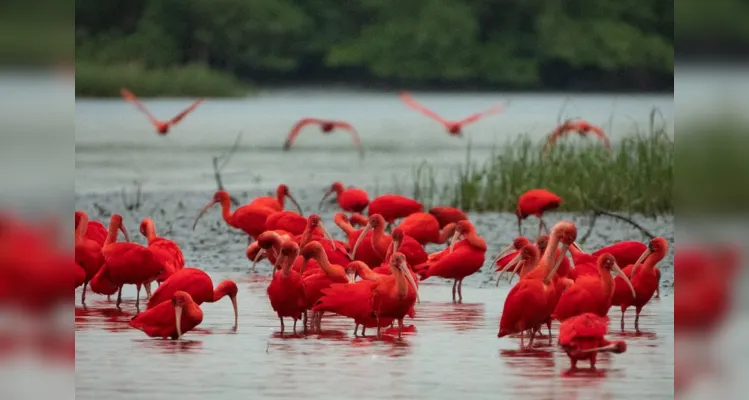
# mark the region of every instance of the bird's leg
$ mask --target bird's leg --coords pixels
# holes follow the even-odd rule
[[[641,310],[640,308],[636,309],[635,327],[635,331],[638,332],[640,332],[639,327],[639,318]]]
[[[621,330],[624,331],[624,313],[625,312],[624,309],[622,309],[621,314]]]
[[[121,302],[122,290],[123,286],[120,286],[119,288],[118,295],[116,303],[116,307],[120,310],[121,310],[120,306]]]
[[[304,334],[307,334],[307,326],[308,318],[307,311],[306,309],[303,313],[303,320]]]
[[[152,293],[151,288],[151,281],[150,281],[145,284],[145,289],[147,297],[145,298],[149,299],[150,298]]]
[[[377,339],[380,339],[381,337],[381,327],[380,322],[379,315],[376,315],[377,334]]]
[[[294,320],[293,327],[293,332],[296,336],[297,333],[296,328],[298,319],[295,318]]]
[[[283,335],[284,331],[284,323],[283,318],[279,316],[280,323],[281,327],[281,335]]]
[[[596,364],[597,353],[593,353],[591,356],[590,361],[590,365],[591,369],[595,370],[596,368],[595,364]]]
[[[550,344],[551,342],[552,335],[551,330],[551,326],[552,322],[550,318],[546,321],[546,322],[548,333]]]
[[[573,358],[571,360],[571,369],[576,370],[577,368],[577,359]]]
[[[398,338],[401,339],[402,339],[403,323],[403,319],[401,318],[402,319],[398,319],[398,327],[399,325]]]
[[[452,288],[452,299],[454,303],[456,299],[456,292],[457,280],[458,279],[454,280],[454,284]]]
[[[521,336],[520,334],[521,342],[521,349],[524,349],[525,347],[524,340],[525,334],[525,330],[521,330]]]
[[[460,279],[458,282],[457,290],[458,294],[458,302],[462,303],[462,283],[463,279]]]
[[[362,332],[361,336],[364,337],[366,336],[365,332],[366,330],[366,326],[364,325],[362,325]]]
[[[141,285],[137,283],[136,288],[136,311],[139,312],[139,294],[141,289]]]
[[[111,302],[111,295],[107,295],[107,301],[110,302]]]
[[[317,332],[320,333],[322,332],[321,328],[321,324],[323,313],[324,312],[318,312],[317,315]]]
[[[359,324],[355,324],[354,336],[357,337],[358,334]]]
[[[386,230],[389,234],[392,230],[392,225],[394,225],[390,222],[388,222],[386,226]]]
[[[82,293],[81,298],[81,303],[84,308],[86,307],[85,301],[87,285],[88,285],[88,281],[85,281],[84,284]]]
[[[540,236],[542,232],[541,230],[543,227],[543,229],[548,235],[549,231],[549,230],[542,218],[539,218],[539,234]]]
[[[656,286],[655,298],[658,299],[660,298],[660,286],[658,286],[660,285]]]
[[[533,343],[535,336],[535,335],[537,331],[535,327],[531,329],[531,331],[529,343],[529,347],[533,347]]]

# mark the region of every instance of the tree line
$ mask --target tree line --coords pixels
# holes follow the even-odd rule
[[[165,68],[198,64],[264,85],[337,82],[359,85],[416,88],[476,88],[514,90],[672,90],[674,65],[674,1],[659,0],[320,0],[76,0],[76,59],[98,65],[137,64],[145,68]]]

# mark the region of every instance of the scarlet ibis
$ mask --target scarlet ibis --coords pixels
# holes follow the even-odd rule
[[[609,341],[604,338],[608,330],[608,317],[604,317],[591,313],[586,313],[568,319],[560,324],[558,343],[564,350],[570,359],[572,368],[575,369],[579,360],[589,360],[591,368],[594,369],[598,352],[599,353],[607,352],[619,354],[625,352],[627,347],[625,341]]]
[[[273,309],[276,312],[281,324],[281,335],[284,331],[284,317],[291,317],[294,322],[293,330],[296,334],[296,326],[297,322],[301,317],[304,310],[304,289],[301,274],[292,270],[293,261],[298,257],[300,249],[298,245],[292,241],[285,241],[282,246],[277,263],[281,266],[281,270],[275,272],[272,280],[267,289],[267,294]]]
[[[336,194],[336,200],[340,208],[347,212],[360,213],[369,205],[369,197],[366,191],[362,189],[351,187],[345,189],[341,182],[334,182],[329,189],[324,195],[320,201],[317,209],[321,208],[323,203],[328,196],[334,193]]]
[[[136,106],[139,110],[145,114],[156,129],[157,133],[162,135],[166,135],[171,127],[180,122],[184,117],[195,109],[204,100],[200,98],[193,103],[186,109],[169,120],[164,121],[158,120],[144,107],[133,93],[122,87],[121,92],[122,97]]]
[[[354,146],[356,147],[359,153],[360,157],[364,157],[364,152],[358,133],[350,123],[343,121],[316,119],[318,118],[303,118],[294,125],[288,135],[283,147],[283,151],[289,151],[295,139],[304,127],[313,124],[319,125],[322,133],[327,134],[331,132],[335,129],[342,129],[351,133]]]
[[[536,216],[539,220],[539,234],[541,234],[542,227],[548,231],[548,229],[542,219],[543,214],[547,211],[556,209],[564,202],[561,198],[555,194],[545,189],[533,189],[524,193],[518,198],[518,202],[516,210],[516,214],[518,223],[518,235],[522,237],[521,225],[521,221],[531,215]]]
[[[439,206],[435,207],[432,207],[428,212],[436,217],[440,225],[440,229],[450,223],[456,223],[462,220],[467,220],[468,218],[462,210],[453,207],[443,206]]]
[[[188,332],[193,329],[203,321],[203,312],[188,293],[182,291],[178,291],[173,294],[171,301],[164,301],[131,319],[129,325],[144,332],[150,337],[154,337],[180,339],[184,333]]]
[[[606,149],[611,150],[611,147],[608,138],[600,127],[593,125],[586,121],[582,120],[567,120],[556,128],[554,130],[549,136],[544,147],[544,151],[555,145],[558,139],[572,132],[576,132],[581,136],[585,136],[588,134],[592,134],[601,139]]]
[[[199,219],[215,204],[220,204],[222,211],[222,217],[229,226],[240,229],[246,233],[252,238],[257,238],[261,233],[265,231],[265,222],[270,215],[278,211],[272,208],[261,206],[244,205],[238,208],[232,213],[231,210],[231,198],[227,191],[219,190],[214,195],[211,201],[203,207],[194,221],[192,229],[194,230]]]
[[[391,224],[397,219],[404,218],[414,213],[423,211],[423,205],[415,200],[404,196],[392,194],[385,194],[375,198],[369,203],[368,214],[370,217],[375,214],[381,215],[385,221]]]
[[[304,215],[301,208],[295,199],[291,194],[288,186],[284,184],[280,184],[277,188],[275,197],[269,196],[261,196],[254,199],[247,205],[252,206],[257,206],[266,207],[274,210],[275,211],[283,211],[285,208],[285,199],[288,198],[296,207],[300,215]]]
[[[403,92],[400,96],[407,106],[417,111],[442,124],[451,136],[462,136],[462,128],[466,125],[473,123],[486,116],[499,113],[504,110],[504,104],[498,104],[484,111],[473,114],[461,120],[455,121],[446,120],[434,112],[428,109],[415,101],[409,93]]]

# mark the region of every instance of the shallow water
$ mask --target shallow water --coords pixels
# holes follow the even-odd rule
[[[399,398],[455,398],[470,392],[471,398],[499,398],[503,396],[521,396],[525,398],[594,399],[617,398],[673,398],[673,297],[665,292],[660,300],[654,300],[643,310],[640,335],[633,332],[633,315],[628,315],[624,333],[618,327],[618,310],[613,310],[609,338],[627,340],[628,352],[618,355],[600,355],[596,371],[585,370],[570,372],[569,359],[555,344],[558,325],[554,323],[552,345],[545,336],[537,340],[533,349],[520,350],[519,338],[497,338],[498,323],[508,287],[478,289],[471,285],[464,286],[464,302],[456,305],[450,301],[450,285],[425,282],[420,287],[421,302],[414,320],[406,319],[405,324],[415,326],[417,332],[405,334],[402,340],[386,334],[383,340],[353,337],[351,321],[334,315],[323,318],[323,334],[291,335],[291,320],[286,320],[286,336],[279,335],[279,325],[265,294],[269,278],[259,275],[212,274],[215,283],[228,276],[239,282],[239,328],[235,333],[230,329],[233,321],[230,301],[202,305],[206,317],[197,331],[187,333],[180,342],[152,339],[126,325],[134,312],[134,287],[126,291],[122,314],[102,297],[91,295],[88,311],[76,309],[76,398],[81,399],[188,399],[211,398],[233,399],[260,398]]]

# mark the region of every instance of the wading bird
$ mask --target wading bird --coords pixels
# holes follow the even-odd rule
[[[615,280],[615,292],[612,301],[612,305],[619,305],[622,313],[621,318],[621,328],[624,329],[624,315],[627,308],[634,305],[636,310],[635,325],[635,330],[639,332],[639,318],[642,308],[650,301],[658,286],[658,275],[656,272],[656,264],[664,258],[668,251],[668,243],[663,237],[656,237],[649,242],[648,247],[642,254],[635,264],[628,266],[623,269],[623,275],[628,276],[635,293],[631,292],[620,274]]]
[[[173,274],[184,267],[184,257],[177,243],[173,241],[156,235],[155,226],[151,218],[144,218],[140,225],[140,232],[148,241],[148,248],[154,253],[158,260],[164,264],[165,268],[165,273],[157,278],[157,282],[163,282]]]
[[[378,284],[372,288],[373,298],[372,296],[373,311],[377,324],[377,338],[381,337],[381,328],[384,324],[383,319],[390,318],[394,319],[398,321],[398,337],[401,338],[403,329],[403,319],[412,310],[414,305],[419,299],[418,292],[418,288],[406,263],[406,256],[396,251],[391,258],[390,263],[391,275],[382,276],[377,282]]]
[[[359,259],[356,256],[358,249],[366,240],[368,232],[372,230],[371,243],[373,248],[380,258],[378,262],[370,267],[375,267],[380,265],[384,260],[393,239],[391,235],[385,235],[385,220],[380,214],[375,214],[369,217],[368,222],[351,251],[351,260]],[[420,244],[413,238],[404,235],[403,240],[398,251],[404,254],[407,258],[409,265],[418,265],[427,261],[428,255]]]
[[[383,256],[376,251],[372,244],[373,231],[371,229],[364,233],[364,229],[356,229],[351,225],[347,216],[342,213],[337,213],[334,218],[336,225],[346,234],[349,247],[351,250],[350,255],[353,260],[358,260],[363,262],[369,266],[376,266],[383,262]],[[363,233],[366,235],[361,239],[361,243],[358,247],[356,244]],[[368,221],[364,225],[366,228]]]
[[[178,291],[173,294],[171,301],[165,301],[150,309],[136,316],[130,321],[129,325],[134,328],[142,331],[150,337],[180,339],[184,333],[188,332],[193,329],[203,321],[203,312],[187,292]]]
[[[257,237],[265,231],[265,222],[270,215],[278,211],[269,207],[246,205],[238,207],[232,214],[231,209],[231,198],[227,191],[219,190],[214,195],[212,200],[200,211],[195,220],[192,229],[194,230],[199,219],[215,204],[220,204],[222,212],[222,217],[229,226],[242,230],[250,236],[249,241]]]
[[[572,370],[576,369],[578,360],[589,360],[591,369],[594,369],[598,352],[599,353],[607,352],[619,354],[625,352],[627,347],[625,341],[609,341],[604,338],[608,329],[608,317],[602,317],[592,313],[586,313],[568,319],[560,324],[558,343],[564,350],[570,359]]]
[[[81,303],[85,308],[85,300],[88,283],[96,276],[104,262],[104,257],[102,253],[102,246],[96,241],[88,237],[87,230],[89,226],[87,213],[80,211],[76,211],[75,216],[75,236],[74,255],[76,264],[84,271],[83,280],[83,290],[81,296]]]
[[[283,151],[289,151],[295,139],[303,128],[308,125],[315,124],[319,125],[322,133],[327,134],[331,133],[335,129],[342,129],[351,133],[354,146],[356,147],[361,157],[364,157],[364,152],[358,133],[350,123],[343,121],[329,120],[325,120],[314,118],[303,118],[294,125],[287,138],[283,146]]]
[[[450,223],[456,223],[462,220],[467,220],[468,218],[462,210],[453,207],[443,206],[438,206],[436,207],[432,207],[428,212],[436,217],[438,221],[441,229],[445,226]]]
[[[499,113],[504,110],[504,104],[498,104],[487,110],[477,113],[458,121],[453,121],[447,120],[415,101],[409,93],[403,92],[400,97],[405,103],[407,106],[417,111],[442,124],[451,136],[462,136],[462,128],[466,125],[473,123],[486,116]]]
[[[111,218],[109,227],[108,236],[102,249],[105,265],[101,268],[106,271],[109,280],[117,285],[119,289],[116,306],[119,308],[121,302],[122,288],[124,284],[135,284],[137,289],[136,300],[136,309],[139,309],[139,296],[141,286],[148,284],[164,273],[166,268],[150,248],[134,243],[129,243],[129,238],[120,215],[114,214]],[[118,230],[122,231],[128,242],[116,242]]]
[[[548,245],[538,265],[515,284],[508,294],[504,304],[499,329],[498,337],[501,338],[510,334],[521,333],[521,347],[524,347],[524,334],[526,330],[531,330],[529,346],[532,346],[535,334],[542,324],[548,321],[555,306],[556,289],[552,281],[563,258],[556,256],[556,249],[560,242],[562,243],[562,255],[566,253],[570,245],[575,241],[577,234],[577,229],[571,222],[561,221],[553,227]]]
[[[598,257],[597,263],[599,272],[598,276],[587,275],[579,277],[574,283],[562,293],[557,304],[552,318],[562,321],[575,316],[587,313],[592,313],[604,317],[608,314],[614,292],[614,279],[611,274],[612,270],[616,271],[617,275],[622,278],[629,288],[634,297],[636,292],[630,281],[617,264],[615,259],[610,253],[604,253]]]
[[[539,220],[539,236],[543,227],[548,233],[548,229],[542,219],[543,215],[546,211],[557,209],[563,202],[561,198],[555,194],[545,189],[533,189],[524,193],[519,197],[516,209],[516,213],[518,225],[518,235],[522,237],[521,222],[529,216],[534,214]]]
[[[273,309],[276,313],[280,321],[282,335],[284,332],[284,317],[290,317],[294,320],[293,331],[296,335],[296,329],[297,321],[301,318],[304,311],[304,288],[301,274],[292,270],[292,265],[298,256],[300,251],[299,246],[294,242],[288,241],[283,243],[276,265],[280,265],[280,271],[274,272],[273,278],[267,289],[267,294]]]
[[[455,223],[441,230],[439,222],[436,217],[429,213],[419,212],[405,217],[397,227],[401,229],[405,235],[412,237],[421,245],[425,245],[429,243],[442,244],[446,242],[453,234],[455,227]]]
[[[305,310],[312,308],[323,295],[322,290],[329,287],[334,283],[347,283],[351,282],[350,275],[341,264],[332,264],[328,259],[322,245],[316,241],[311,241],[302,248],[301,253],[303,260],[303,265],[301,269],[304,289],[304,306]],[[322,313],[314,311],[311,324],[316,331],[321,333],[321,325]],[[308,263],[310,259],[314,259],[320,267],[316,270],[306,270],[304,265]],[[305,331],[306,329],[306,320],[305,322]]]
[[[467,220],[458,222],[449,247],[449,254],[445,255],[433,264],[427,262],[425,269],[420,271],[421,281],[430,277],[435,276],[454,280],[452,291],[452,300],[456,302],[456,291],[458,296],[457,301],[462,303],[462,282],[464,278],[478,272],[482,266],[485,260],[485,255],[487,248],[485,241],[476,234],[475,227]],[[462,236],[463,240],[458,241]]]
[[[352,187],[345,188],[341,182],[334,182],[322,198],[318,206],[318,210],[321,208],[323,203],[328,196],[334,193],[336,194],[336,199],[339,206],[343,211],[355,213],[360,213],[369,205],[369,198],[367,192],[361,189]]]
[[[284,184],[280,184],[277,188],[275,197],[269,196],[261,196],[252,200],[248,205],[255,207],[255,206],[266,207],[278,212],[285,210],[285,199],[287,198],[294,204],[298,211],[299,215],[303,215],[303,211],[295,199],[291,194],[288,186]]]
[[[133,93],[128,90],[123,88],[121,92],[122,97],[136,106],[139,110],[145,114],[156,129],[157,133],[162,135],[166,135],[171,127],[175,125],[182,120],[185,116],[196,108],[203,100],[201,97],[186,109],[171,119],[166,121],[161,121],[156,119],[140,102]]]
[[[265,222],[265,231],[284,231],[294,235],[301,235],[304,231],[307,225],[307,218],[306,218],[294,211],[280,211],[269,215]]]
[[[572,132],[576,132],[581,136],[585,136],[588,134],[593,134],[600,138],[603,142],[605,148],[611,151],[609,140],[602,129],[583,120],[567,120],[556,128],[549,136],[543,149],[544,152],[550,147],[554,146],[559,138]]]
[[[423,211],[423,205],[419,202],[413,199],[404,196],[392,194],[386,194],[377,197],[370,202],[368,210],[368,217],[377,214],[382,216],[387,223],[392,224],[397,219],[404,218],[414,213]]]
[[[172,299],[174,294],[179,291],[188,293],[197,305],[204,303],[213,303],[218,301],[224,297],[228,297],[231,301],[234,312],[234,324],[233,329],[237,329],[238,319],[237,298],[238,288],[235,282],[226,279],[214,288],[212,279],[203,271],[196,268],[183,268],[176,272],[160,285],[149,299],[147,305],[147,309],[152,309],[161,303]]]
[[[84,213],[87,221],[87,228],[85,231],[85,238],[88,239],[93,240],[101,246],[103,246],[104,243],[108,234],[107,227],[103,223],[94,220],[90,220],[85,212],[81,211],[76,211],[75,215],[76,221],[80,218]],[[76,227],[78,226],[76,222]]]

